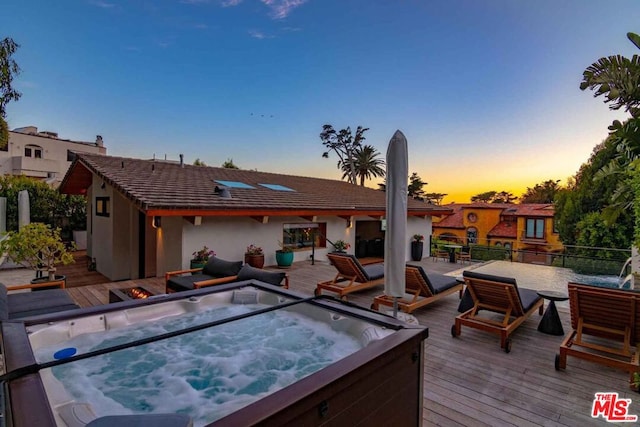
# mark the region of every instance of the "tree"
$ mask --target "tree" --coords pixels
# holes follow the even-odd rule
[[[486,191],[488,192],[481,193],[471,197],[471,202],[490,203],[512,203],[517,199],[512,193],[505,191],[498,192],[496,191]]]
[[[194,166],[207,166],[205,162],[200,160],[200,158],[196,158],[193,163]]]
[[[520,203],[553,203],[556,194],[561,188],[558,184],[560,180],[548,180],[540,184],[536,184],[533,188],[528,187],[525,193],[520,197]]]
[[[416,172],[413,172],[409,179],[408,192],[408,196],[418,200],[424,200],[424,192],[421,188],[429,183],[427,183],[422,181],[422,180]]]
[[[234,169],[241,169],[233,163],[233,159],[231,158],[230,158],[226,160],[222,165],[223,168]]]
[[[354,155],[355,172],[360,181],[360,185],[364,187],[365,179],[371,179],[375,177],[385,177],[385,169],[383,168],[385,161],[379,158],[380,153],[371,145],[364,145],[356,149]],[[343,163],[342,166],[343,174],[342,179],[347,178],[351,172],[349,164]]]
[[[449,194],[441,193],[427,193],[424,195],[427,202],[430,203],[437,205],[441,205],[443,198]]]
[[[337,164],[338,168],[342,170],[344,165],[349,172],[346,177],[348,182],[353,184],[357,184],[357,179],[358,175],[356,169],[355,158],[356,150],[360,147],[365,139],[364,133],[370,129],[358,126],[354,136],[352,133],[350,127],[343,129],[338,132],[329,124],[325,124],[322,131],[319,135],[323,145],[328,149],[322,155],[323,158],[328,158],[331,151],[335,152],[339,159]]]
[[[586,69],[583,73],[583,79],[580,85],[580,90],[590,89],[595,91],[594,97],[606,95],[605,103],[610,103],[609,109],[617,110],[623,107],[633,117],[640,117],[640,57],[636,55],[629,59],[619,54],[601,58]],[[640,49],[640,36],[633,33],[627,33],[627,37],[634,45]]]
[[[636,54],[630,59],[618,55],[601,58],[586,69],[583,73],[583,79],[580,85],[581,90],[591,89],[594,93],[594,97],[605,95],[605,103],[610,103],[609,108],[615,111],[623,107],[632,117],[623,123],[617,120],[609,127],[610,132],[609,141],[616,147],[616,154],[607,164],[602,166],[594,176],[595,181],[605,179],[614,184],[615,191],[611,194],[611,198],[603,213],[603,219],[610,224],[617,222],[620,215],[624,212],[634,215],[633,207],[634,199],[634,193],[631,189],[632,176],[631,165],[640,158],[640,58]],[[640,37],[633,33],[627,33],[627,37],[636,47],[640,49]]]
[[[4,38],[0,43],[0,148],[6,147],[8,140],[8,126],[6,122],[6,105],[13,100],[17,101],[21,97],[21,93],[16,90],[12,87],[13,78],[20,73],[20,68],[12,56],[20,46],[10,38]]]

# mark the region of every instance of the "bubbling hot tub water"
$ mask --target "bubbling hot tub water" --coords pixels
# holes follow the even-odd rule
[[[292,310],[275,310],[171,338],[57,366],[41,372],[45,383],[53,390],[64,390],[75,402],[89,402],[96,416],[120,414],[163,413],[187,413],[194,419],[194,425],[205,425],[293,383],[361,349],[366,343],[350,334],[341,333],[326,322],[318,321]],[[67,341],[39,347],[33,351],[39,363],[52,360],[55,353],[63,348],[76,348],[79,354],[177,330],[254,311],[265,306],[258,304],[225,306],[185,315],[168,317],[153,321],[95,333],[79,335]],[[362,336],[372,333],[364,328]]]

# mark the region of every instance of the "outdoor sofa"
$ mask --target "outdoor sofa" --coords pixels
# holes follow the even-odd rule
[[[288,277],[285,272],[271,271],[256,268],[246,264],[244,266],[242,261],[230,261],[224,260],[218,257],[211,257],[203,268],[190,269],[173,271],[165,273],[165,277],[166,293],[178,292],[197,289],[208,286],[247,280],[258,280],[270,284],[289,288]]]
[[[0,283],[0,321],[12,320],[16,320],[38,315],[76,309],[80,308],[73,300],[64,289],[65,281],[54,281],[35,284],[29,284],[13,286],[8,287]],[[21,291],[24,290],[32,290],[28,292],[9,293],[9,291]]]

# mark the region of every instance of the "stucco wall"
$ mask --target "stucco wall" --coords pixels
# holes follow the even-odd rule
[[[91,256],[97,260],[97,271],[109,278],[111,278],[113,267],[113,245],[112,241],[113,229],[113,216],[105,217],[95,215],[95,203],[96,197],[106,197],[113,198],[113,191],[111,187],[107,186],[101,188],[102,181],[94,176],[92,186],[92,198],[91,202],[92,206],[91,215],[90,238]]]
[[[106,147],[90,144],[26,134],[10,131],[9,136],[9,143],[6,151],[0,151],[0,174],[21,174],[36,177],[47,178],[49,173],[55,174],[56,180],[62,180],[71,163],[67,158],[67,150],[99,154],[106,154]],[[24,149],[28,144],[43,148],[42,158],[25,157]]]

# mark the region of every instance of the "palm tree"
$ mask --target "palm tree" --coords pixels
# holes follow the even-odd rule
[[[380,153],[371,145],[365,145],[355,149],[354,156],[354,165],[356,177],[358,177],[360,181],[360,185],[364,187],[365,180],[385,176],[385,168],[384,170],[385,161],[379,158]],[[349,177],[351,173],[350,165],[346,162],[341,162],[341,168],[343,172],[342,180]]]
[[[322,158],[328,158],[330,151],[334,151],[338,155],[338,159],[337,167],[342,170],[346,167],[349,173],[343,176],[347,178],[349,183],[357,184],[357,176],[355,165],[355,154],[357,149],[361,147],[365,138],[364,134],[369,128],[358,126],[354,136],[352,133],[350,127],[337,131],[329,124],[324,124],[320,137],[322,144],[329,150],[322,153]]]

